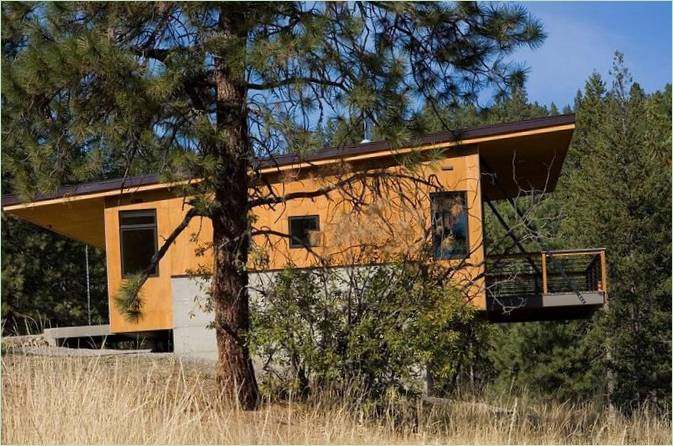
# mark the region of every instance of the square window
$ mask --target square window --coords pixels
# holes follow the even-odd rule
[[[466,257],[469,253],[468,223],[467,216],[467,192],[440,192],[431,194],[432,239],[434,259],[454,259]]]
[[[123,211],[119,213],[121,254],[122,277],[142,272],[149,266],[153,257],[157,251],[157,235],[156,214],[156,210],[145,210],[141,211]],[[154,276],[158,275],[156,265],[149,275]]]
[[[318,246],[318,234],[320,230],[319,223],[319,216],[315,215],[309,216],[288,217],[289,235],[290,235],[289,244],[290,248],[297,248]]]

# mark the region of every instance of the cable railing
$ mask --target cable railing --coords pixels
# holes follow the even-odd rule
[[[486,264],[486,283],[488,291],[494,297],[518,297],[541,296],[556,294],[567,294],[576,293],[581,299],[581,293],[596,292],[602,292],[605,296],[607,289],[607,282],[605,249],[591,249],[560,250],[510,255],[498,255],[487,257]]]

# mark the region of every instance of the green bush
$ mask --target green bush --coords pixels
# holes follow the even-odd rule
[[[305,395],[314,386],[351,388],[355,385],[375,399],[389,393],[415,393],[421,390],[423,375],[427,369],[438,384],[449,382],[459,368],[459,362],[469,360],[467,347],[478,324],[474,311],[458,290],[445,286],[441,276],[427,267],[415,264],[392,265],[362,268],[326,268],[310,270],[287,270],[277,275],[272,285],[261,291],[261,298],[253,302],[253,330],[251,346],[255,354],[263,359],[266,378],[279,378],[284,388]]]

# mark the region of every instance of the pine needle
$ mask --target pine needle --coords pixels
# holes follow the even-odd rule
[[[127,322],[136,323],[142,318],[142,310],[143,302],[140,290],[143,282],[142,278],[142,274],[134,274],[123,280],[121,284],[118,292],[114,299],[115,305],[117,309],[122,315]]]

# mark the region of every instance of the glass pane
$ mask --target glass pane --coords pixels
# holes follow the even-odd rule
[[[466,198],[466,192],[449,192],[432,195],[432,205],[431,203],[433,235],[433,253],[435,259],[442,259],[461,258],[467,256],[469,250],[467,221]]]
[[[318,216],[311,216],[309,217],[292,217],[289,219],[290,233],[290,247],[315,246],[315,244],[311,239],[311,231],[319,231]]]
[[[123,275],[133,274],[141,272],[149,265],[156,250],[156,237],[154,228],[144,228],[140,229],[122,229],[121,234],[122,259]],[[156,267],[152,273],[156,275]]]
[[[142,225],[155,225],[155,212],[144,212],[126,212],[120,213],[120,222],[121,226]]]

